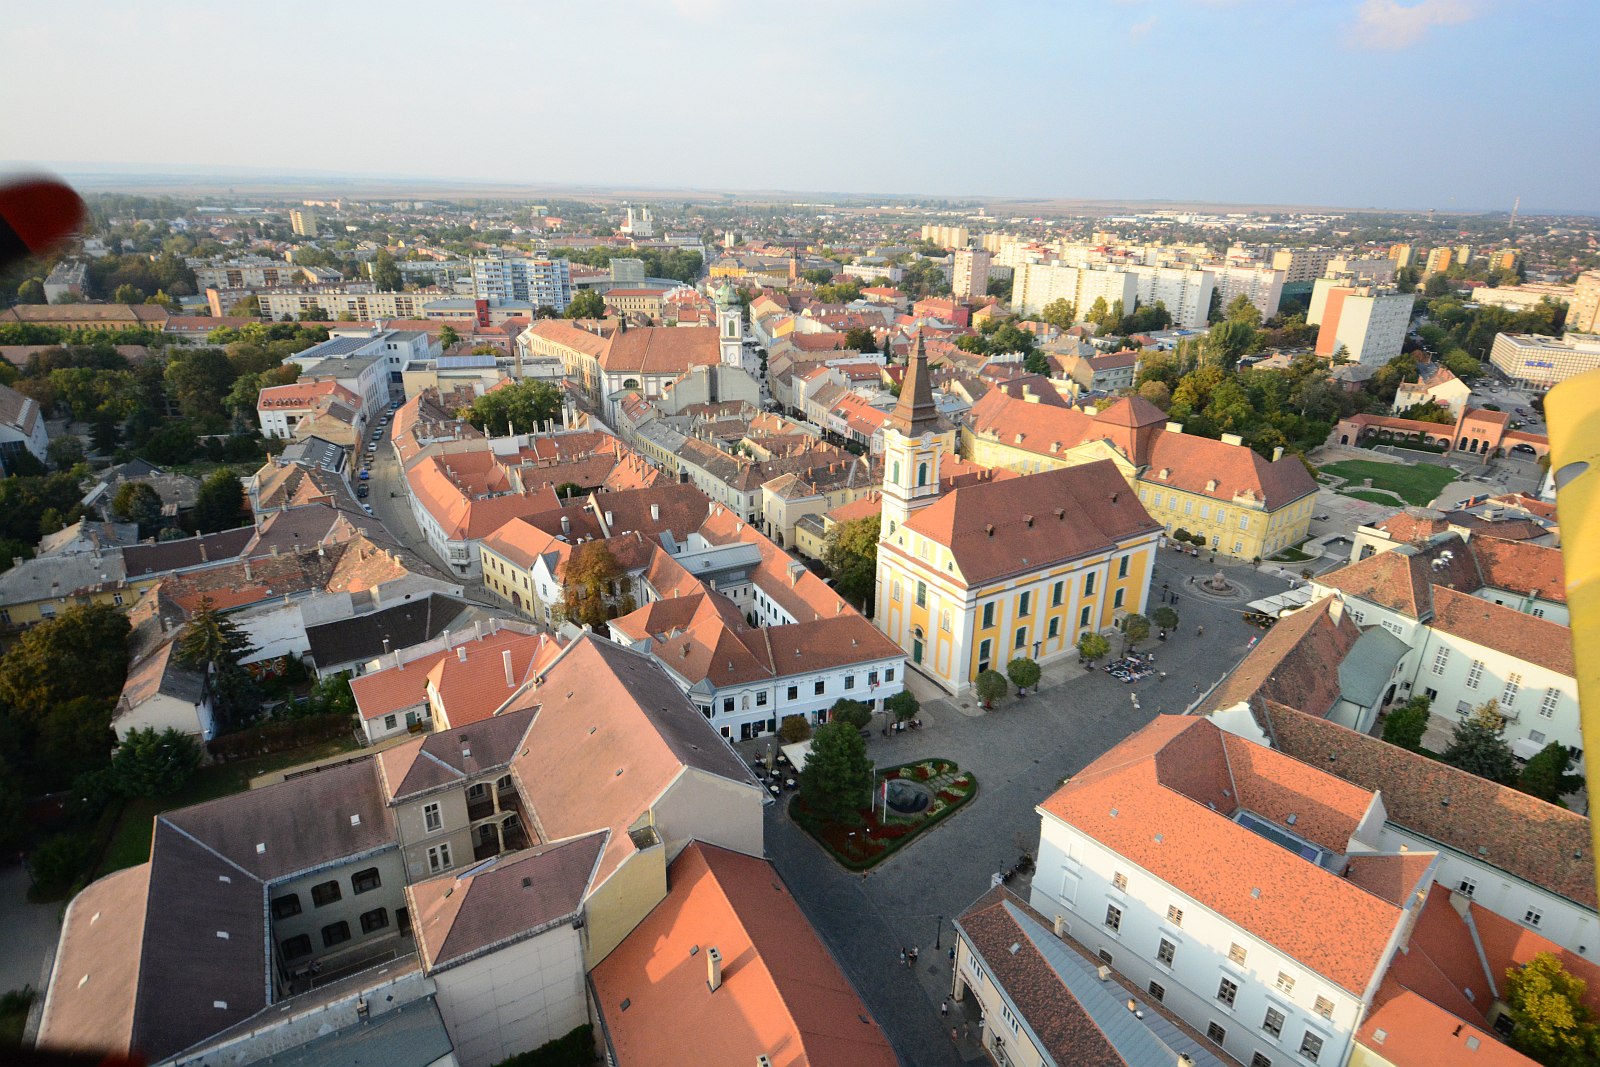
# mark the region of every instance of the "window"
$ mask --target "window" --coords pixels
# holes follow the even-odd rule
[[[1325,1018],[1331,1018],[1334,1007],[1333,1003],[1327,998],[1319,995],[1315,1000],[1314,1005],[1314,1011],[1319,1015]]]
[[[282,954],[285,960],[291,960],[312,954],[312,944],[308,935],[300,934],[283,941],[280,946]]]
[[[844,678],[844,690],[853,690],[855,687],[856,677],[852,674],[847,674]]]
[[[722,707],[723,713],[733,713],[735,705],[734,699],[732,696],[723,698]]]
[[[792,685],[787,687],[786,692],[786,700],[792,702],[798,699],[798,685]]]
[[[1020,594],[1019,598],[1018,617],[1027,617],[1031,611],[1031,592],[1025,591]]]
[[[1163,1002],[1165,993],[1165,987],[1157,982],[1153,981],[1149,983],[1148,990],[1150,996],[1158,1003]]]
[[[1242,514],[1239,518],[1239,530],[1249,530],[1249,516],[1246,514]]]
[[[1184,515],[1190,515],[1193,513],[1193,499],[1184,499]]]
[[[988,628],[994,626],[994,602],[988,602],[983,605],[982,628]]]
[[[1086,576],[1085,583],[1084,595],[1087,596],[1093,595],[1095,591],[1095,580],[1097,575],[1092,572]]]
[[[986,980],[986,975],[982,968],[974,957],[968,955],[967,959],[968,965],[977,981],[980,984]]]
[[[1168,939],[1162,938],[1159,944],[1156,958],[1158,962],[1167,967],[1172,967],[1175,956],[1175,944]]]
[[[1086,628],[1090,626],[1091,610],[1091,606],[1086,606],[1081,609],[1079,627]]]
[[[386,908],[380,907],[361,914],[360,920],[363,933],[370,933],[385,928],[389,925],[389,917]]]
[[[1217,511],[1217,521],[1220,523],[1225,523],[1227,518],[1227,513],[1225,508],[1219,507]]]
[[[1015,633],[1014,640],[1014,649],[1023,649],[1027,642],[1027,628],[1024,626],[1018,628]]]
[[[980,643],[979,650],[979,661],[978,666],[979,674],[989,669],[992,645],[992,643],[989,639],[985,639]]]
[[[1520,674],[1512,673],[1508,677],[1504,687],[1501,702],[1505,706],[1509,707],[1513,705],[1520,689],[1522,678]]]
[[[1059,606],[1063,603],[1064,587],[1064,582],[1059,581],[1054,584],[1052,591],[1052,606]]]
[[[1236,964],[1243,965],[1247,957],[1247,950],[1242,946],[1236,943],[1231,943],[1228,955],[1229,960]]]
[[[321,934],[324,947],[329,948],[349,940],[351,936],[348,922],[340,921],[322,928]]]
[[[885,669],[885,682],[893,682],[895,679],[895,669],[892,667]]]
[[[1115,608],[1120,608],[1124,605],[1125,589],[1119,589],[1115,591],[1113,606]]]
[[[1118,578],[1127,578],[1129,571],[1130,557],[1124,555],[1119,561]]]
[[[1220,980],[1216,995],[1216,999],[1226,1006],[1231,1008],[1234,1004],[1238,989],[1237,983],[1225,978]]]
[[[393,714],[384,716],[384,728],[387,730],[392,730],[397,728],[397,716]]]
[[[1560,698],[1560,690],[1556,687],[1549,687],[1544,693],[1539,710],[1540,717],[1551,718],[1558,705]]]
[[[1049,638],[1054,638],[1059,637],[1060,621],[1059,617],[1051,617],[1048,623],[1047,634]]]
[[[823,695],[825,691],[825,680],[819,680],[814,683],[814,695]]]
[[[1464,877],[1459,880],[1456,891],[1468,897],[1472,897],[1475,893],[1477,886],[1476,881],[1469,877]]]
[[[1169,906],[1167,913],[1167,921],[1171,923],[1175,926],[1182,926],[1183,913],[1181,909],[1175,906]]]
[[[902,590],[900,581],[897,578],[892,585],[892,599],[896,602],[902,601]]]
[[[424,805],[423,812],[426,832],[430,833],[439,831],[442,827],[442,814],[440,804],[436,802]]]
[[[927,588],[925,582],[917,581],[915,591],[915,604],[919,607],[925,607],[927,598]]]
[[[1127,887],[1128,881],[1126,875],[1121,872],[1115,872],[1112,880],[1114,888],[1120,891],[1125,891]]]
[[[1530,731],[1527,739],[1536,744],[1543,745],[1546,740],[1546,735],[1538,731]]]
[[[280,920],[285,919],[301,913],[302,907],[297,893],[290,893],[283,896],[274,898],[271,906],[274,920]]]
[[[1114,956],[1107,950],[1102,948],[1097,953],[1098,957],[1109,966],[1114,964]]]
[[[1438,675],[1442,675],[1450,656],[1451,650],[1447,647],[1440,647],[1437,651],[1433,661],[1432,668],[1434,674]]]
[[[1285,994],[1291,994],[1295,985],[1295,978],[1284,972],[1279,972],[1276,982],[1276,988]]]
[[[1484,667],[1484,661],[1475,659],[1471,662],[1466,683],[1467,688],[1475,690],[1479,687]]]
[[[431,847],[427,851],[428,864],[430,873],[436,873],[449,869],[452,865],[450,848],[449,844],[446,843]]]
[[[355,894],[359,895],[376,889],[381,886],[381,875],[376,867],[357,872],[352,878],[352,886]]]
[[[1002,1004],[1002,1017],[1014,1034],[1019,1033],[1020,1027],[1017,1018],[1010,1012],[1008,1007]]]
[[[1252,1056],[1250,1067],[1272,1067],[1272,1061],[1260,1052],[1255,1052]]]
[[[335,881],[328,881],[312,887],[311,894],[315,906],[319,907],[339,901],[342,895],[339,883]]]
[[[1313,1063],[1317,1062],[1323,1046],[1323,1039],[1308,1030],[1304,1035],[1299,1053],[1303,1057]]]
[[[1214,1021],[1208,1023],[1207,1033],[1207,1037],[1214,1042],[1220,1045],[1224,1043],[1226,1038],[1226,1032],[1224,1028]]]
[[[1523,921],[1528,925],[1533,927],[1537,927],[1541,924],[1542,918],[1542,910],[1537,908],[1530,908],[1525,913]]]
[[[1261,1029],[1275,1038],[1281,1036],[1282,1031],[1286,1018],[1284,1014],[1275,1008],[1268,1007]]]
[[[1119,931],[1122,913],[1120,909],[1113,905],[1108,905],[1104,922],[1105,926],[1114,931]]]

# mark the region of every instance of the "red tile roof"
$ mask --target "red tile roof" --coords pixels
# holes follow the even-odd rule
[[[1273,816],[1299,795],[1310,830],[1328,836],[1362,821],[1373,798],[1366,790],[1335,786],[1334,779],[1263,746],[1248,752],[1233,746],[1210,720],[1179,716],[1162,716],[1106,753],[1039,805],[1043,814],[1062,820],[1348,991],[1362,994],[1383,962],[1387,945],[1404,915],[1400,908],[1231,820],[1232,813],[1252,802],[1267,804]],[[1318,843],[1343,850],[1348,841]],[[1319,923],[1306,924],[1306,914],[1319,915]],[[1218,865],[1216,856],[1229,856],[1229,863]]]
[[[1280,619],[1253,647],[1206,700],[1203,711],[1226,709],[1257,697],[1292,705],[1311,714],[1325,715],[1341,696],[1338,667],[1360,636],[1359,628],[1344,614],[1336,621],[1331,610],[1335,598],[1325,597]]]
[[[1571,631],[1566,627],[1505,606],[1441,586],[1432,588],[1433,615],[1431,624],[1434,629],[1543,667],[1569,678],[1576,678],[1575,657]]]
[[[746,1064],[768,1055],[774,1067],[891,1067],[899,1062],[889,1042],[768,861],[699,843],[691,843],[671,864],[667,897],[590,973],[594,991],[619,1067],[698,1067],[703,1064]],[[722,983],[715,991],[708,988],[707,953],[715,947],[722,957]]]

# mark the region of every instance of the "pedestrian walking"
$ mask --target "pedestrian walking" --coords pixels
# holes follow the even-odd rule
[[[956,1027],[952,1027],[950,1033],[952,1041],[955,1042],[959,1041],[958,1029]]]
[[[906,949],[902,946],[899,956],[899,961],[902,966],[906,965],[908,959]]]
[[[947,1018],[949,1010],[949,999],[947,997],[942,1000],[940,1011],[942,1018]]]
[[[953,968],[956,958],[956,949],[953,944],[948,953],[948,958]]]
[[[1197,637],[1199,636],[1203,636],[1204,630],[1204,625],[1199,625],[1196,632]]]
[[[909,951],[909,959],[911,964],[915,965],[919,958],[919,948],[916,946],[912,946]]]
[[[1194,582],[1194,576],[1189,574],[1188,579],[1188,584],[1192,585]]]

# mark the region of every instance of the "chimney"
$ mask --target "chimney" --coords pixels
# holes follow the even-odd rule
[[[609,509],[604,512],[605,525],[608,529],[612,526],[613,520],[613,512]]]
[[[1054,917],[1053,931],[1058,938],[1064,938],[1066,935],[1066,930],[1067,924],[1064,916],[1059,914]]]
[[[253,581],[253,576],[252,569],[250,561],[247,558],[244,562],[244,576],[247,581]]]
[[[1282,458],[1284,453],[1284,448],[1281,446],[1275,446],[1271,461],[1276,462]]]
[[[715,992],[722,983],[722,957],[720,951],[712,946],[707,953],[708,979],[708,986],[711,992]]]
[[[571,529],[570,518],[566,515],[561,515],[560,520],[561,530],[563,535],[570,535]]]
[[[482,640],[482,624],[481,620],[476,620],[474,623],[474,640]]]
[[[512,651],[509,649],[504,649],[502,654],[507,686],[510,688],[515,688],[515,681],[512,660]]]
[[[465,663],[467,658],[467,645],[464,643],[457,648],[459,662]]]

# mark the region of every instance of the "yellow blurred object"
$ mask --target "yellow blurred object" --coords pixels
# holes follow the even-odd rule
[[[1551,469],[1555,479],[1568,604],[1570,611],[1584,743],[1584,761],[1590,804],[1600,795],[1600,371],[1593,371],[1562,382],[1549,392],[1544,403],[1551,443]],[[1596,859],[1597,879],[1600,883],[1600,824],[1591,819],[1591,858]]]

